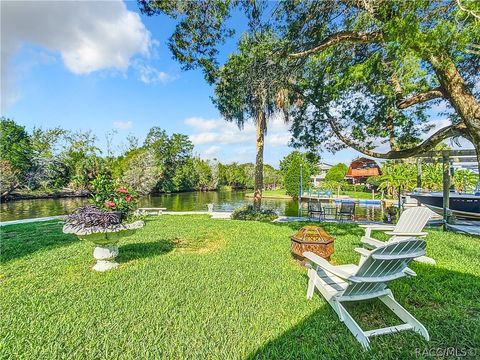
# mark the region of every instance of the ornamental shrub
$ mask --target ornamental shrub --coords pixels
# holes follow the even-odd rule
[[[108,211],[106,212],[99,209],[98,207],[90,205],[86,205],[82,207],[77,209],[71,214],[67,216],[66,223],[72,226],[77,230],[93,228],[98,228],[107,229],[112,226],[116,225],[120,223],[120,219],[118,215],[112,212]]]
[[[105,211],[118,211],[122,213],[122,217],[125,218],[129,216],[135,207],[137,200],[136,194],[126,186],[123,186],[115,182],[110,178],[104,175],[99,175],[91,182],[92,192],[92,202],[99,208]]]
[[[272,209],[263,208],[259,210],[255,210],[253,205],[248,205],[243,207],[235,209],[230,217],[235,220],[247,220],[260,221],[269,222],[274,220],[278,218],[278,214]]]

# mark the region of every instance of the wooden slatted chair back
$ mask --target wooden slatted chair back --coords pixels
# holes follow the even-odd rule
[[[384,290],[387,286],[389,281],[405,276],[405,270],[410,262],[416,257],[425,255],[426,242],[415,238],[411,238],[397,242],[389,243],[372,251],[364,262],[360,266],[352,280],[352,281],[341,296],[353,297],[352,299],[359,297],[369,298],[369,296]]]
[[[395,227],[394,232],[399,232],[418,233],[422,231],[431,217],[432,213],[428,208],[424,207],[416,207],[405,210],[401,215],[398,222]]]

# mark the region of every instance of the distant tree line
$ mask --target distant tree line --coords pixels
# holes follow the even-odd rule
[[[417,186],[417,165],[410,159],[404,160],[386,161],[381,164],[381,175],[369,177],[364,185],[354,185],[348,184],[345,178],[348,168],[348,166],[342,163],[336,164],[326,172],[325,181],[319,186],[325,189],[329,189],[334,190],[339,188],[343,191],[369,191],[372,189],[379,191],[383,191],[386,196],[391,197],[397,197],[399,191],[406,192],[413,191]],[[443,186],[443,175],[441,163],[437,162],[421,164],[421,174],[422,190],[431,191],[441,191]],[[456,169],[451,179],[452,185],[456,191],[463,192],[470,192],[475,188],[478,176],[472,170],[466,169]]]
[[[250,163],[242,164],[237,163],[222,164],[215,160],[205,160],[193,154],[194,145],[186,135],[177,133],[170,135],[158,127],[151,128],[142,145],[135,137],[129,137],[129,146],[118,156],[114,156],[109,148],[104,155],[97,145],[98,138],[90,131],[71,131],[60,128],[46,129],[36,128],[30,133],[13,120],[1,117],[0,122],[0,194],[3,199],[14,191],[34,193],[50,192],[64,190],[80,192],[90,190],[91,181],[100,174],[110,176],[115,179],[120,179],[130,186],[141,195],[166,192],[214,190],[226,186],[236,189],[253,188],[254,182],[254,165]],[[279,186],[284,180],[280,172],[269,165],[264,166],[264,183],[267,188]]]

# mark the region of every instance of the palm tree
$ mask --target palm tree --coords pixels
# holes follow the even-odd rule
[[[386,191],[388,195],[395,197],[398,196],[398,190],[410,190],[414,188],[416,183],[416,169],[413,164],[405,163],[401,163],[385,162],[382,167],[382,173],[379,177],[380,184],[378,189]]]
[[[270,32],[262,32],[251,35],[244,35],[239,42],[239,53],[230,56],[229,60],[219,70],[217,74],[218,80],[215,87],[215,94],[214,103],[227,121],[235,121],[241,130],[248,120],[254,120],[256,127],[256,151],[254,197],[254,208],[259,209],[261,204],[263,185],[263,173],[264,143],[268,120],[275,112],[284,113],[288,105],[288,94],[286,90],[288,82],[282,67],[282,62],[274,61],[274,45],[276,40]]]

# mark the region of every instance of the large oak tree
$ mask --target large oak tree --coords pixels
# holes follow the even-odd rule
[[[430,150],[447,138],[463,136],[475,145],[480,163],[480,105],[479,101],[480,37],[480,2],[465,0],[373,0],[305,1],[287,0],[282,2],[201,0],[190,2],[140,0],[141,8],[148,14],[163,13],[178,20],[176,29],[170,40],[170,47],[175,57],[188,69],[200,67],[204,70],[207,80],[214,84],[219,78],[218,48],[232,33],[227,20],[234,9],[243,11],[249,21],[248,31],[252,34],[268,29],[274,33],[277,40],[272,58],[279,68],[290,68],[289,80],[290,112],[295,145],[313,148],[321,147],[335,150],[343,146],[349,146],[367,155],[390,159],[407,157]],[[432,133],[432,109],[434,105],[443,106],[450,122]],[[379,145],[387,146],[387,151],[376,151]]]
[[[408,157],[432,149],[445,138],[463,136],[475,145],[480,163],[480,104],[479,99],[480,83],[480,3],[455,0],[448,1],[418,0],[403,1],[379,0],[352,0],[333,2],[285,2],[280,6],[287,24],[284,28],[286,55],[304,63],[304,73],[296,88],[303,96],[303,104],[292,111],[295,119],[293,129],[297,144],[315,146],[321,143],[334,149],[340,146],[331,140],[333,135],[343,143],[367,155],[391,159]],[[450,122],[432,133],[432,112],[433,104],[442,106]],[[389,149],[383,153],[373,149],[384,142]]]

